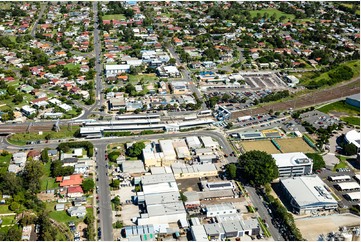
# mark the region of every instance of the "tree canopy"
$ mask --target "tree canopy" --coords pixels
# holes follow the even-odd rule
[[[95,185],[94,180],[92,178],[88,178],[84,180],[83,179],[82,185],[81,185],[84,192],[86,193],[93,190]]]
[[[240,156],[239,161],[240,159],[240,164],[243,169],[244,176],[250,181],[250,183],[257,186],[262,185],[269,183],[279,175],[275,160],[274,161],[273,157],[265,152],[252,150]]]
[[[128,147],[127,154],[127,155],[132,157],[136,157],[141,156],[139,155],[143,152],[142,151],[145,147],[145,146],[144,142],[138,142],[134,143],[129,149]]]

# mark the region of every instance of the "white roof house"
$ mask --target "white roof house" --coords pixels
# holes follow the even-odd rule
[[[60,108],[67,112],[73,109],[72,108],[70,105],[66,104],[61,104],[57,106],[61,107]]]
[[[70,207],[67,211],[70,216],[73,217],[75,216],[79,218],[84,217],[85,217],[86,213],[86,207],[84,206],[72,206],[74,207]]]
[[[281,179],[281,183],[288,196],[291,200],[291,204],[295,209],[297,211],[301,213],[321,209],[333,209],[337,208],[337,202],[328,191],[329,189],[323,181],[317,176],[300,176],[302,177],[297,177]]]
[[[232,214],[236,214],[237,213],[237,209],[235,207],[232,203],[220,203],[222,204],[217,204],[207,205],[206,207],[207,217],[215,217],[218,215]]]

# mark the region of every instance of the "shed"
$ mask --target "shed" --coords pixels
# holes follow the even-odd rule
[[[56,204],[55,209],[57,211],[64,211],[65,209],[65,204],[61,203],[62,204]]]

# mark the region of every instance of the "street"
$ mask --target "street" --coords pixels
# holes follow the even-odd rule
[[[272,218],[265,207],[265,206],[259,196],[259,195],[256,194],[255,188],[249,186],[245,186],[246,189],[251,199],[253,206],[256,207],[261,218],[265,220],[269,227],[268,228],[272,236],[275,241],[282,241],[284,240],[281,235],[278,231],[278,229],[276,229],[272,223]]]
[[[98,200],[99,214],[98,216],[100,220],[101,236],[101,240],[106,241],[113,241],[112,215],[111,200],[110,194],[108,173],[107,162],[105,159],[106,144],[103,144],[95,146],[96,150],[97,175],[98,180],[96,184],[99,187],[98,192]]]

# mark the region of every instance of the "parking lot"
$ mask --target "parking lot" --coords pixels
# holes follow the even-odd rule
[[[317,110],[312,110],[314,111],[307,112],[300,115],[300,117],[302,120],[307,122],[317,129],[322,128],[328,128],[326,127],[331,126],[334,124],[338,125],[339,121],[339,119],[335,117],[331,116],[328,115]]]
[[[355,173],[352,171],[333,172],[328,170],[322,170],[318,175],[332,190],[340,200],[338,202],[340,207],[351,207],[354,205],[358,205],[359,203],[360,202],[356,202],[348,201],[345,197],[346,194],[352,192],[359,191],[359,189],[358,189],[354,191],[341,191],[336,188],[335,185],[336,185],[343,182],[333,182],[328,179],[329,176],[333,176],[348,175],[352,178],[350,182],[357,182],[354,178]]]
[[[264,75],[243,75],[244,78],[247,84],[252,88],[257,88],[276,89],[283,89],[287,88],[287,84],[283,81],[275,74],[269,74]]]

